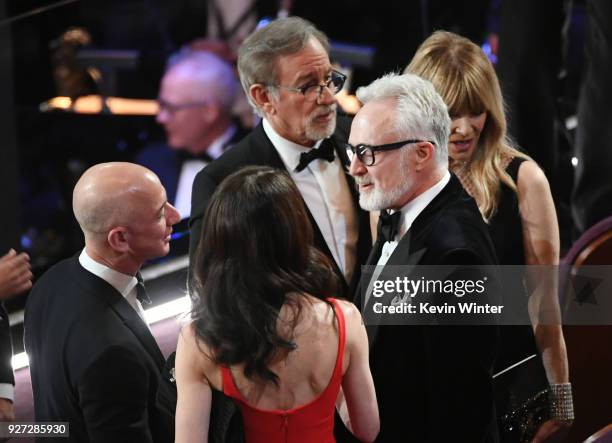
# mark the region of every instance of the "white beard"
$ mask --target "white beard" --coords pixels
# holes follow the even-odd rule
[[[362,208],[367,211],[373,211],[386,209],[395,206],[396,202],[400,200],[411,188],[412,184],[407,176],[397,187],[390,191],[384,192],[378,188],[375,188],[360,194],[359,199],[359,203]]]
[[[387,209],[396,206],[396,203],[402,199],[410,190],[413,186],[413,182],[408,173],[401,175],[402,179],[393,190],[383,191],[380,188],[376,187],[365,192],[360,191],[359,202],[360,206],[365,210],[372,211]],[[405,166],[407,157],[407,151],[403,151],[399,161],[395,167],[406,170],[409,169]],[[356,183],[372,183],[371,178],[366,175],[361,177],[355,177]]]
[[[314,118],[316,118],[316,114],[312,116],[312,120],[309,120],[305,127],[305,132],[306,138],[314,142],[330,137],[333,133],[335,129],[336,125],[336,119],[337,115],[335,107],[334,110],[334,117],[328,122],[326,126],[321,126],[314,123]]]

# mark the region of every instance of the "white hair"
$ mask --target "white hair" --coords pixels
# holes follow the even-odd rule
[[[379,78],[369,85],[358,89],[357,94],[358,99],[363,103],[388,99],[395,99],[397,104],[395,116],[395,127],[400,137],[415,138],[435,142],[436,161],[439,165],[448,166],[448,144],[451,122],[446,104],[430,82],[412,74],[400,74],[390,73]]]
[[[186,73],[206,91],[206,98],[212,98],[227,114],[231,114],[238,88],[238,80],[232,66],[218,56],[208,51],[186,49],[182,49],[168,59],[166,74],[174,70],[181,70]]]

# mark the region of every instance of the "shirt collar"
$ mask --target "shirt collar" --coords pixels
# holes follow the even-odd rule
[[[82,267],[93,274],[103,279],[116,289],[123,297],[127,297],[137,283],[136,277],[124,274],[94,260],[88,255],[85,248],[84,248],[79,257],[79,261]]]
[[[418,216],[433,200],[442,190],[447,185],[451,178],[450,174],[447,170],[442,178],[435,184],[424,192],[405,204],[400,210],[402,213],[402,221],[398,231],[398,238],[401,238],[410,228],[414,221]]]
[[[237,130],[236,126],[233,124],[228,127],[228,128],[221,136],[216,139],[211,143],[206,151],[209,156],[214,160],[218,158],[223,152],[225,147],[229,141],[233,137]]]
[[[317,141],[313,147],[302,146],[291,141],[279,135],[265,117],[263,119],[262,123],[264,131],[274,146],[286,167],[290,172],[294,172],[295,168],[298,164],[300,160],[300,155],[307,150],[318,148],[322,141],[322,140]]]

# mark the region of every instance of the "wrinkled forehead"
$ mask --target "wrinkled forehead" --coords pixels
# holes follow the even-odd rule
[[[280,55],[276,58],[275,67],[276,81],[281,82],[297,82],[313,78],[317,79],[328,74],[332,67],[330,61],[328,53],[318,40],[313,37],[304,45],[302,49],[292,54]]]

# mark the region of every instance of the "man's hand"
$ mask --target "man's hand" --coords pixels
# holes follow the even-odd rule
[[[0,421],[4,422],[7,421],[14,421],[15,419],[13,402],[7,399],[0,398]]]
[[[538,430],[531,443],[560,443],[564,441],[569,431],[572,422],[566,421],[561,421],[552,419],[543,423]]]
[[[32,284],[31,280],[33,275],[30,270],[29,256],[25,253],[17,254],[15,250],[11,249],[7,254],[0,258],[0,300],[3,300],[14,295],[21,293],[31,288]]]

